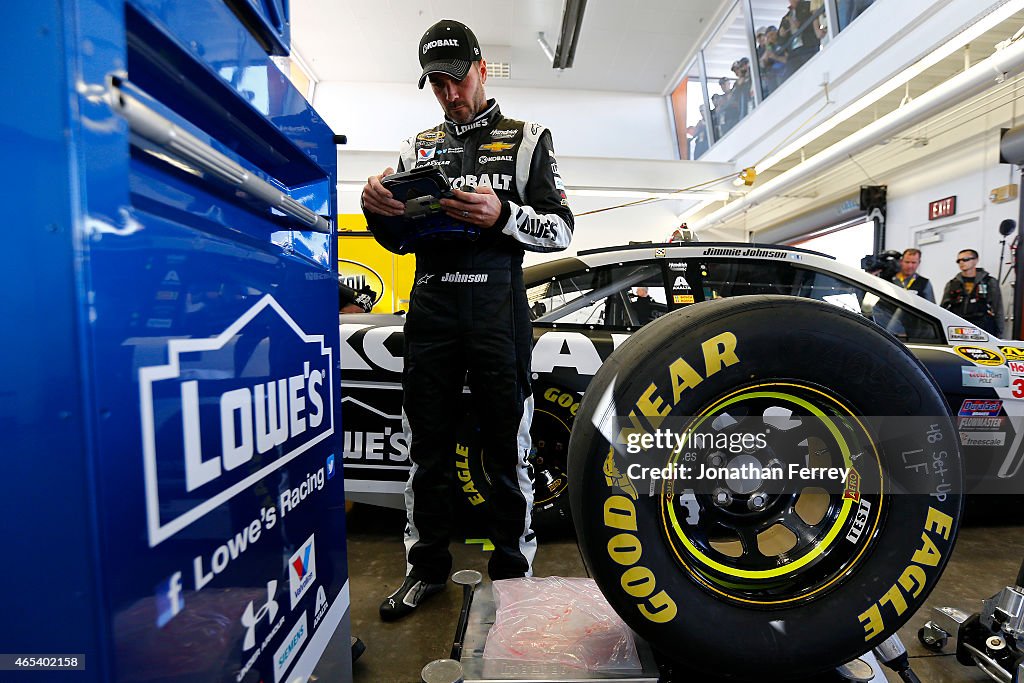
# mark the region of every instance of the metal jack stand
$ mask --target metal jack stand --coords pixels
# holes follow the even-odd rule
[[[939,608],[935,619],[928,621],[918,634],[919,639],[925,647],[939,652],[952,637],[956,637],[956,660],[966,666],[976,666],[992,679],[1000,683],[1024,683],[1024,564],[1022,564],[1014,586],[1007,586],[991,598],[983,601],[981,612],[970,615],[952,608]]]
[[[461,570],[452,575],[452,581],[463,588],[463,601],[450,658],[432,661],[425,666],[421,672],[422,683],[464,683],[464,671],[460,661],[475,590],[482,580],[482,576],[480,572],[473,570]]]

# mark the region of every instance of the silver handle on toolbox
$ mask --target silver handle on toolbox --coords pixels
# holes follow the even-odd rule
[[[299,203],[276,187],[252,174],[234,161],[197,138],[124,91],[115,83],[111,89],[110,104],[114,111],[127,120],[132,132],[202,172],[211,175],[291,217],[303,224],[310,231],[326,234],[330,234],[331,228],[327,220]]]

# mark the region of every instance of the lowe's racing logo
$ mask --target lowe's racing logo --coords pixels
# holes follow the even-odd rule
[[[168,364],[141,368],[139,375],[147,522],[150,547],[155,546],[333,434],[333,351],[324,344],[324,335],[307,335],[271,295],[267,295],[218,335],[201,339],[171,339],[167,344]]]

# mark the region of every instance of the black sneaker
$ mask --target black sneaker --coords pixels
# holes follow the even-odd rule
[[[442,591],[447,583],[426,583],[410,576],[406,578],[401,587],[386,598],[379,608],[380,617],[384,621],[393,621],[405,616],[413,611],[424,601]]]

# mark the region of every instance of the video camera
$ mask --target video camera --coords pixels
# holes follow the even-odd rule
[[[354,304],[367,313],[371,312],[378,296],[377,293],[368,286],[364,285],[361,289],[357,290],[345,283],[339,275],[338,281],[339,291],[339,311],[343,310],[346,306]]]
[[[868,254],[861,259],[860,265],[862,269],[885,280],[891,280],[901,269],[899,262],[902,257],[902,253],[895,250],[887,250],[878,254]]]

